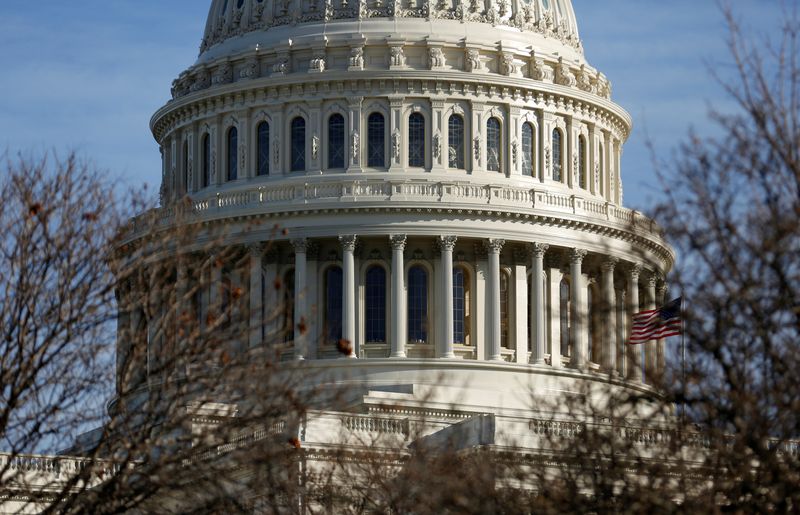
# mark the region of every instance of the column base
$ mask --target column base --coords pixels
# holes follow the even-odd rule
[[[405,352],[395,352],[390,355],[390,358],[406,358],[407,356]]]
[[[490,361],[504,361],[502,357],[502,355],[495,355],[489,358]]]
[[[451,352],[445,354],[439,359],[452,359],[456,358],[456,357],[455,353]]]

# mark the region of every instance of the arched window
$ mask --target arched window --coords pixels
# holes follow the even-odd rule
[[[534,153],[534,130],[532,124],[525,122],[522,127],[522,174],[526,176],[534,176],[534,164],[535,160]]]
[[[600,317],[602,310],[600,303],[600,297],[597,293],[596,285],[592,284],[587,289],[587,305],[589,311],[587,315],[588,321],[588,354],[591,362],[599,364],[601,360],[601,345],[600,326],[601,322]]]
[[[502,138],[500,121],[496,118],[492,117],[487,122],[487,170],[501,172],[502,157],[501,152]]]
[[[189,146],[188,140],[183,142],[183,173],[184,177],[183,184],[183,192],[188,193],[191,189],[191,180],[189,166]]]
[[[258,176],[267,176],[270,172],[270,125],[265,121],[263,121],[257,125],[257,153],[258,157],[257,164]]]
[[[414,266],[409,269],[408,276],[407,322],[408,336],[409,341],[413,343],[426,343],[428,323],[427,319],[428,311],[428,275],[426,270],[421,266]]]
[[[365,298],[365,309],[366,343],[382,343],[386,342],[386,271],[382,266],[374,265],[369,267],[366,273]]]
[[[210,182],[211,151],[210,139],[210,135],[206,133],[203,137],[202,142],[202,170],[201,187],[204,188],[208,187]]]
[[[232,181],[236,180],[238,175],[238,131],[236,127],[231,127],[228,132],[227,147],[227,163],[228,167],[227,180]]]
[[[368,133],[367,142],[367,165],[370,167],[385,167],[385,127],[384,116],[380,113],[375,112],[369,115],[367,123],[367,129]]]
[[[325,334],[327,343],[336,344],[342,337],[342,311],[343,289],[343,275],[342,268],[338,266],[330,266],[325,273]]]
[[[469,275],[466,269],[460,266],[453,269],[453,297],[454,343],[466,345],[470,345],[470,318],[469,314],[470,302],[470,284]]]
[[[605,166],[604,151],[603,144],[599,143],[598,153],[599,163],[599,189],[598,194],[602,195],[604,191],[605,171]]]
[[[561,280],[559,293],[560,303],[559,307],[560,319],[560,332],[561,356],[571,356],[570,325],[571,325],[570,314],[570,286],[568,280],[565,278]]]
[[[553,180],[560,182],[562,181],[563,158],[562,153],[562,133],[560,129],[554,129],[552,135],[552,147],[553,169],[552,168],[553,176]]]
[[[328,168],[345,168],[345,121],[343,116],[337,113],[329,117],[328,124]]]
[[[408,123],[408,167],[425,167],[425,120],[422,114],[418,113],[412,113],[409,118]]]
[[[586,143],[586,138],[581,135],[578,142],[578,157],[579,161],[578,165],[579,169],[579,184],[580,188],[587,189],[587,166]]]
[[[454,114],[449,117],[448,124],[448,167],[456,169],[465,169],[464,118],[460,115]]]
[[[281,326],[284,336],[284,342],[292,342],[294,339],[294,318],[295,274],[294,269],[290,269],[284,274],[282,284],[282,300],[283,304],[281,312]]]
[[[501,336],[501,347],[509,348],[510,339],[509,335],[510,327],[509,309],[510,307],[510,276],[508,272],[503,270],[500,275],[500,302]]]
[[[306,167],[305,162],[306,132],[306,123],[304,118],[300,117],[295,117],[291,123],[291,164],[290,171],[304,171]]]

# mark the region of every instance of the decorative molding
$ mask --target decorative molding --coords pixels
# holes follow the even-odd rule
[[[339,235],[339,241],[344,251],[354,252],[356,247],[357,239],[357,235]]]

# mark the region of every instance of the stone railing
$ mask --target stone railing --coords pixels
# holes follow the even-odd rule
[[[341,421],[343,427],[352,432],[367,432],[396,434],[408,437],[410,431],[409,427],[409,423],[407,419],[380,418],[369,416],[361,416],[355,415],[351,416],[343,417]]]
[[[120,468],[118,464],[87,458],[63,456],[31,455],[17,455],[0,453],[0,482],[20,488],[37,488],[46,487],[54,490],[64,486],[78,475],[85,474],[85,480],[92,484],[99,482],[119,472]],[[76,483],[75,487],[81,486]]]
[[[246,215],[249,210],[260,213],[293,210],[312,205],[316,208],[337,208],[379,203],[387,206],[409,204],[415,207],[434,207],[446,205],[455,208],[468,208],[532,210],[545,215],[575,215],[590,219],[614,223],[625,229],[639,231],[660,238],[661,229],[653,220],[635,211],[621,207],[596,197],[546,189],[455,181],[372,179],[360,180],[342,177],[335,180],[312,182],[280,182],[275,184],[251,185],[228,191],[220,191],[210,195],[200,192],[192,195],[188,215],[203,218],[216,218],[229,214]],[[172,204],[134,219],[135,234],[147,230],[150,223],[159,228],[168,225],[174,220],[179,204]]]

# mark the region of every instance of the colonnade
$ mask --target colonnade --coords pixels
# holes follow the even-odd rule
[[[565,367],[620,375],[639,382],[664,370],[664,342],[655,342],[640,346],[627,345],[632,314],[641,309],[653,309],[665,292],[664,286],[657,292],[659,276],[641,265],[611,256],[592,254],[581,248],[552,248],[546,243],[510,242],[498,238],[478,239],[445,235],[421,238],[436,244],[431,260],[416,254],[407,261],[409,235],[394,234],[381,237],[369,236],[369,246],[381,241],[392,251],[385,267],[387,279],[385,351],[374,350],[381,346],[363,339],[365,300],[358,292],[363,285],[363,273],[359,273],[357,247],[360,239],[355,235],[338,236],[336,267],[341,266],[341,338],[349,343],[349,357],[393,357],[468,358],[558,368]],[[291,300],[292,336],[286,340],[286,352],[296,360],[324,358],[324,343],[319,336],[326,311],[319,304],[324,302],[315,241],[300,237],[280,245],[290,251],[294,282]],[[266,265],[263,245],[250,245],[248,267],[233,281],[248,289],[242,305],[234,310],[245,315],[246,334],[238,345],[256,347],[267,343],[265,312],[282,304],[271,285],[280,274],[277,264]],[[408,341],[408,267],[422,260],[429,264],[432,297],[428,302],[429,337],[425,343]],[[474,337],[468,342],[456,342],[454,268],[465,259],[463,250],[471,245],[477,252],[470,284],[473,306],[463,306],[458,316],[465,317],[464,310],[470,311],[469,323],[474,327]],[[207,275],[210,287],[204,288],[204,310],[209,310],[220,303],[223,266],[212,266]],[[191,259],[178,259],[176,266],[177,299],[185,298],[190,276]],[[145,314],[135,309],[124,318],[134,334]],[[502,274],[515,274],[507,291],[501,292]],[[148,339],[148,357],[157,351],[153,334]],[[501,306],[501,294],[508,296],[505,314]],[[504,342],[502,324],[511,326]],[[413,236],[416,246],[421,237]],[[421,346],[429,351],[420,355]],[[456,264],[455,249],[460,249]],[[645,296],[640,303],[640,288]],[[589,304],[590,288],[594,293]]]

